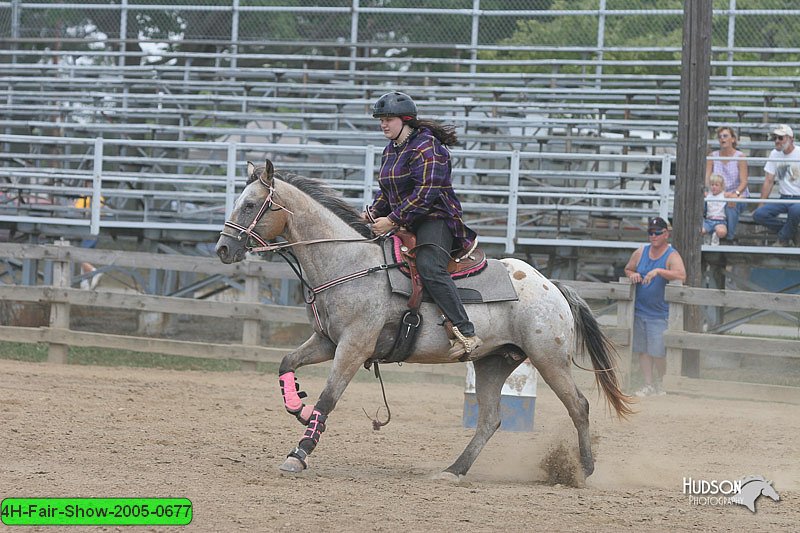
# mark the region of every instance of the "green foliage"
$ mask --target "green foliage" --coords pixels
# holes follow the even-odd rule
[[[175,356],[161,354],[145,353],[90,347],[69,347],[68,363],[82,365],[120,366],[158,368],[182,370],[229,371],[240,369],[239,361],[196,358]],[[48,353],[48,344],[31,344],[0,341],[0,359],[34,362],[46,362]],[[277,365],[266,364],[260,365],[270,371]]]
[[[0,341],[0,358],[5,359],[21,361],[40,362],[47,360],[48,345],[44,344],[31,344],[11,342]]]
[[[749,16],[738,16],[736,23],[736,47],[775,48],[800,48],[800,17],[794,16],[772,15],[751,15]],[[792,0],[737,0],[737,10],[774,9],[797,9],[797,2]],[[768,52],[764,53],[768,57],[772,54]]]
[[[647,14],[646,10],[683,10],[683,0],[608,0],[605,7],[609,10],[645,10],[643,14],[606,15],[603,45],[608,48],[628,48],[632,51],[606,50],[601,58],[607,61],[621,60],[644,63],[648,61],[673,61],[676,65],[605,65],[602,72],[609,74],[679,75],[683,33],[683,16],[679,14]],[[505,72],[548,72],[556,69],[563,73],[578,73],[586,69],[584,65],[557,65],[559,60],[588,60],[598,56],[595,51],[589,50],[598,44],[597,28],[599,19],[597,15],[564,15],[556,17],[541,17],[518,20],[514,34],[501,41],[501,45],[512,47],[529,47],[529,50],[490,51],[481,53],[480,58],[488,60],[556,60],[541,66],[508,65],[493,67],[487,70]],[[752,61],[764,64],[769,61],[800,62],[800,53],[780,52],[780,48],[800,48],[800,17],[789,17],[773,15],[752,15],[739,13],[736,19],[736,48],[760,48],[755,52],[736,52],[736,61]],[[797,76],[800,69],[792,67],[781,67],[756,65],[736,68],[735,75],[752,76]],[[737,10],[796,9],[796,3],[791,0],[737,0]],[[712,47],[727,47],[729,17],[723,14],[715,16],[712,21]],[[554,10],[592,11],[597,9],[599,0],[554,0],[550,7]],[[725,11],[728,7],[728,0],[714,0],[713,8]],[[718,67],[713,75],[725,75],[728,70],[724,67]],[[714,59],[727,60],[727,53],[718,53]],[[582,51],[563,50],[570,47],[587,49]]]
[[[597,47],[600,0],[480,0],[479,44],[508,46],[508,50],[480,52],[479,60],[538,61],[535,65],[499,65],[482,68],[497,72],[550,72],[575,73],[587,70],[587,62],[600,57]],[[378,68],[393,69],[412,68],[403,58],[418,57],[465,59],[470,57],[473,0],[360,0],[361,9],[378,8],[406,9],[408,13],[360,12],[358,43],[374,43],[374,47],[359,49],[359,53],[392,58]],[[248,43],[239,51],[292,56],[296,54],[350,56],[351,0],[240,0],[239,41]],[[606,0],[602,58],[607,61],[624,60],[639,64],[651,60],[672,61],[675,65],[604,65],[604,74],[678,75],[681,49],[684,0]],[[147,8],[166,4],[161,0],[130,0],[125,35],[168,43],[163,58],[169,60],[170,51],[199,52],[226,51],[233,21],[231,10],[184,10],[183,5],[230,6],[231,0],[177,0],[165,3],[175,7],[165,10]],[[21,37],[42,39],[31,46],[61,50],[87,51],[91,39],[119,37],[120,10],[62,8],[56,0],[40,0],[48,9],[21,8]],[[762,62],[800,62],[800,53],[780,51],[800,48],[800,20],[798,16],[751,14],[754,10],[796,9],[797,0],[737,0],[735,47],[755,50],[736,53],[735,58]],[[718,13],[713,18],[712,45],[718,48],[728,45],[729,0],[711,0]],[[736,68],[736,75],[796,76],[799,69],[756,65]],[[282,11],[254,12],[245,9],[256,6],[278,6],[284,8],[337,7],[341,12]],[[288,61],[276,60],[265,66],[264,59],[240,60],[239,67],[296,66]],[[460,10],[454,14],[414,13],[414,8]],[[450,70],[450,63],[432,63],[418,66],[429,70]],[[581,15],[550,15],[547,11],[584,11]],[[544,16],[518,16],[519,10],[544,12]],[[317,43],[341,43],[341,47],[319,47]],[[716,69],[714,75],[726,75],[725,66]],[[141,58],[131,57],[128,64],[138,63]],[[715,59],[729,59],[723,51]],[[114,63],[117,59],[94,59]],[[562,64],[575,59],[576,65]],[[204,60],[195,58],[195,66]],[[317,68],[312,61],[307,68]],[[669,9],[675,14],[662,14]]]
[[[582,14],[553,17],[540,17],[518,21],[516,33],[499,43],[507,46],[552,47],[593,49],[598,43],[598,16]],[[678,16],[608,15],[605,21],[604,46],[661,48],[681,46],[682,18]],[[542,60],[586,60],[596,56],[593,50],[568,51],[544,49],[544,50],[489,52],[481,55],[481,59]],[[652,1],[648,0],[617,0],[608,4],[606,9],[672,9],[681,7],[681,0]],[[603,60],[636,60],[646,58],[664,60],[676,60],[676,55],[673,51],[623,52],[608,51],[603,56]],[[598,6],[597,0],[555,0],[550,7],[554,10],[594,11]],[[675,67],[648,67],[606,66],[603,71],[608,73],[623,72],[631,73],[664,74],[678,72]],[[508,72],[547,72],[554,67],[546,66],[507,66],[491,69]],[[562,65],[557,70],[563,73],[578,73],[585,69],[585,65]],[[646,16],[648,24],[642,23]]]
[[[69,347],[68,364],[119,367],[154,368],[185,371],[189,370],[215,372],[224,372],[239,371],[241,367],[239,361],[196,358],[89,347]],[[44,344],[30,344],[0,341],[0,359],[43,363],[47,361],[48,346]],[[459,375],[420,373],[407,370],[394,372],[394,366],[383,366],[382,370],[385,382],[390,383],[429,382],[443,383],[463,383],[463,376]],[[303,375],[321,378],[326,377],[330,370],[329,363],[304,367]],[[257,363],[256,372],[272,375],[278,375],[279,363]],[[372,372],[360,371],[353,379],[357,382],[376,382]]]
[[[181,370],[229,371],[239,369],[238,361],[184,357],[160,354],[133,352],[124,350],[113,350],[91,347],[70,347],[68,359],[69,364],[89,365],[120,366],[163,368]]]

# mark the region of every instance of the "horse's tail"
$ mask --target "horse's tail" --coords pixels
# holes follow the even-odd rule
[[[631,405],[635,400],[621,391],[613,360],[618,355],[612,343],[602,331],[590,308],[583,298],[572,288],[557,282],[553,282],[568,302],[575,320],[575,324],[584,348],[588,351],[594,368],[594,375],[599,387],[603,390],[608,403],[615,411],[619,417],[624,418],[634,413]]]

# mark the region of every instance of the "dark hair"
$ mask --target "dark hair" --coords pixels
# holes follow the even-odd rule
[[[448,146],[452,146],[458,143],[458,141],[455,126],[447,124],[447,125],[431,120],[421,120],[414,117],[403,122],[414,128],[424,127],[430,130],[433,135],[444,145]]]

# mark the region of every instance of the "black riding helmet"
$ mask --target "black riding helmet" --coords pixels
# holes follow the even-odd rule
[[[372,105],[373,115],[374,118],[392,117],[407,117],[416,118],[417,112],[417,108],[412,98],[408,95],[402,92],[394,91],[383,95]]]

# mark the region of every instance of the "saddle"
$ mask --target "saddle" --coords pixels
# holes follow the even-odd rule
[[[408,267],[400,267],[400,271],[410,278],[412,283],[412,293],[409,299],[408,308],[417,310],[422,300],[423,285],[416,268],[416,235],[406,230],[400,229],[392,236],[393,242],[392,247],[395,261],[399,262],[403,261],[407,263]],[[451,257],[447,270],[453,279],[459,279],[478,274],[488,267],[485,252],[477,246],[477,241],[470,250],[458,257]]]
[[[423,295],[423,285],[416,267],[416,237],[413,233],[402,229],[390,237],[392,254],[395,263],[404,263],[408,266],[402,266],[398,269],[411,279],[412,288],[408,303],[408,310],[404,313],[392,347],[387,356],[378,359],[382,362],[400,362],[405,360],[413,350],[418,331],[422,324],[422,317],[419,313]],[[462,278],[479,273],[487,267],[487,261],[484,252],[475,246],[471,250],[457,258],[451,258],[447,270],[454,279]],[[452,325],[445,319],[445,326],[448,332],[452,332]],[[366,367],[374,361],[370,360],[365,363]]]

